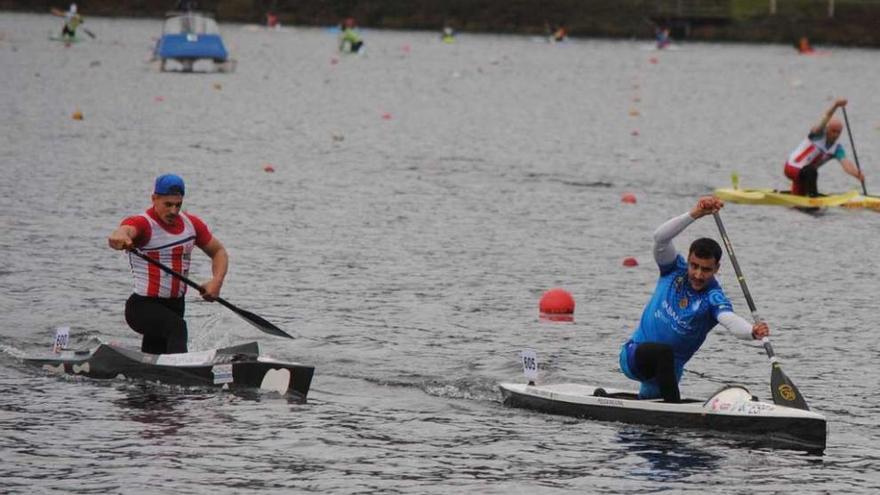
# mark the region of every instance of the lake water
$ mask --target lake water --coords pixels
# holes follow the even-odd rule
[[[702,432],[576,420],[503,407],[497,382],[522,380],[518,354],[524,346],[538,350],[543,382],[571,381],[634,388],[617,369],[617,352],[638,321],[658,276],[651,255],[653,229],[738,173],[744,187],[788,187],[780,171],[788,154],[836,96],[850,98],[849,117],[870,193],[880,187],[880,112],[878,51],[832,47],[826,56],[799,56],[788,46],[683,43],[677,51],[652,52],[647,41],[575,40],[554,46],[528,37],[464,34],[449,46],[436,33],[365,30],[366,53],[340,57],[333,32],[312,27],[267,31],[239,25],[220,26],[239,68],[232,74],[162,74],[148,60],[162,21],[88,18],[85,26],[98,36],[69,47],[47,39],[61,24],[51,16],[2,13],[0,17],[0,249],[5,258],[0,270],[0,491],[11,493],[292,493],[561,493],[730,492],[875,493],[880,489],[876,248],[880,214],[836,209],[818,217],[776,207],[728,205],[722,215],[758,308],[771,325],[774,345],[788,375],[829,423],[828,450],[820,457],[785,451],[756,449]],[[196,350],[256,340],[273,356],[317,366],[309,401],[303,405],[273,394],[178,389],[123,381],[100,382],[60,378],[23,366],[19,356],[47,349],[57,326],[71,326],[73,346],[88,347],[102,340],[137,346],[140,338],[124,324],[123,305],[131,286],[126,260],[106,246],[106,237],[123,217],[146,210],[154,176],[176,171],[187,180],[186,208],[204,218],[231,254],[223,296],[296,335],[292,342],[261,334],[221,306],[189,299],[190,348]],[[707,397],[724,382],[740,383],[769,401],[769,364],[762,350],[717,329],[690,363],[682,385],[684,396]],[[578,301],[573,325],[538,322],[537,301],[551,287],[565,287]],[[821,170],[821,190],[852,190],[858,184],[832,162]],[[749,314],[726,256],[719,277],[741,315]],[[678,237],[679,249],[698,236],[717,236],[712,219],[702,219]],[[192,276],[204,280],[210,264],[197,253]],[[621,203],[623,193],[635,193],[636,205]],[[621,265],[630,255],[641,263],[633,269]]]

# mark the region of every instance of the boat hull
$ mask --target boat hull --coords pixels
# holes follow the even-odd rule
[[[183,34],[164,34],[158,41],[155,50],[155,56],[160,59],[187,60],[195,61],[205,59],[210,59],[217,63],[227,62],[228,53],[220,36],[215,34]]]
[[[505,406],[600,421],[615,421],[624,423],[689,428],[718,432],[746,439],[751,443],[769,447],[793,449],[819,453],[825,450],[827,429],[825,418],[817,413],[756,401],[743,387],[726,387],[705,401],[689,400],[679,404],[672,404],[659,401],[637,400],[636,393],[577,384],[533,385],[502,383],[500,385]]]
[[[868,209],[880,211],[880,197],[860,195],[857,190],[839,194],[833,194],[817,197],[810,197],[794,195],[789,192],[769,189],[745,189],[719,188],[714,191],[715,195],[723,200],[740,204],[785,206],[800,208],[816,208],[839,207],[851,209]]]
[[[205,386],[273,390],[283,394],[292,394],[303,399],[307,397],[315,367],[293,363],[282,362],[261,355],[256,342],[226,348],[181,354],[152,355],[110,344],[102,344],[92,351],[65,351],[55,354],[24,358],[25,362],[53,372],[83,376],[96,379],[112,379],[120,377],[185,386]]]

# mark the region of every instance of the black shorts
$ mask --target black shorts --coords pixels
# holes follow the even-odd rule
[[[125,317],[128,324],[132,329],[143,336],[141,350],[146,353],[157,354],[183,353],[187,352],[187,341],[188,337],[187,326],[184,318],[185,303],[183,297],[171,299],[141,296],[133,293],[126,302],[125,311]]]

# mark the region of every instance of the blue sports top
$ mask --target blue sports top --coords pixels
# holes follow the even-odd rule
[[[672,263],[660,266],[660,277],[652,297],[645,308],[638,327],[630,339],[635,343],[654,342],[668,344],[674,349],[676,372],[680,373],[686,363],[699,348],[712,328],[718,324],[718,316],[725,312],[734,312],[731,303],[714,277],[702,291],[695,291],[688,282],[686,261],[679,253]]]

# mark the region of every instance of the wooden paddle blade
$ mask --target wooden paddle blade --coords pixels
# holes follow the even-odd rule
[[[771,393],[775,404],[803,410],[810,410],[804,398],[798,389],[784,373],[778,363],[773,363],[771,375]]]

